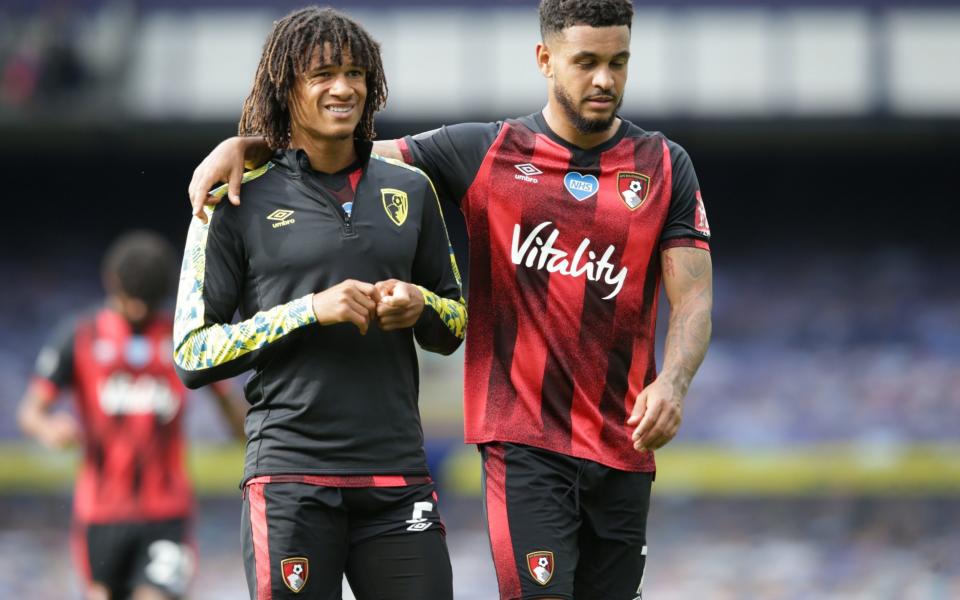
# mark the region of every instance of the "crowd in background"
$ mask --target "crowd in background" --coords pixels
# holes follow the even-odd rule
[[[871,254],[736,257],[716,257],[714,339],[704,364],[691,389],[678,442],[702,442],[751,447],[824,442],[891,443],[940,442],[955,440],[960,410],[960,278],[945,276],[951,267],[908,252],[887,251]],[[55,270],[38,269],[36,260],[27,265],[13,257],[3,257],[0,268],[6,282],[15,282],[0,298],[0,380],[8,393],[3,395],[3,411],[10,415],[26,384],[36,354],[55,321],[97,303],[101,293],[93,256],[78,249],[51,257]],[[456,420],[458,411],[443,409],[460,405],[459,360],[423,355],[424,391],[437,397],[423,397],[425,424],[437,423],[436,411]],[[201,413],[189,429],[201,435],[223,429],[203,420],[216,415]],[[0,439],[18,437],[13,418],[0,420]],[[443,385],[430,386],[426,380],[443,380]],[[458,431],[454,423],[443,430]]]
[[[952,600],[960,596],[960,539],[946,524],[960,520],[960,504],[948,499],[898,498],[725,499],[656,497],[653,503],[645,595],[664,600],[708,599],[715,600],[804,600],[813,597],[824,600]],[[61,496],[21,498],[0,496],[0,555],[9,558],[0,562],[0,598],[63,598],[65,589],[79,590],[63,540],[69,499]],[[200,556],[192,597],[201,600],[232,600],[245,594],[236,524],[240,518],[238,503],[232,498],[206,498],[201,501],[198,536]],[[486,535],[479,521],[481,512],[474,502],[447,495],[444,514],[458,600],[490,600],[496,583]],[[343,600],[355,600],[348,589]]]

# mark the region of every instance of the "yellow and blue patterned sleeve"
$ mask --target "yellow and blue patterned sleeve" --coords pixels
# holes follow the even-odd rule
[[[414,329],[416,339],[425,350],[448,355],[456,350],[464,340],[467,322],[467,306],[463,297],[461,279],[455,256],[447,231],[440,202],[432,183],[424,174],[424,178],[429,185],[424,189],[422,222],[417,255],[414,266],[414,283],[418,285],[424,297],[425,305],[424,312]]]
[[[312,307],[312,294],[260,312],[238,323],[227,323],[236,309],[241,283],[240,268],[231,265],[231,248],[226,243],[212,249],[217,265],[208,264],[208,251],[214,208],[208,207],[208,224],[193,218],[188,234],[180,276],[174,326],[174,362],[178,373],[187,387],[196,388],[219,379],[233,376],[251,368],[257,352],[299,328],[317,322]],[[211,280],[217,282],[210,287]]]

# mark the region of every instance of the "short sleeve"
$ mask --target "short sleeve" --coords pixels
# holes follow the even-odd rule
[[[699,184],[692,162],[688,154],[680,145],[673,142],[667,142],[668,154],[672,175],[672,189],[671,200],[667,218],[661,237],[661,248],[667,248],[677,246],[692,246],[709,250],[710,230]]]
[[[34,372],[35,376],[52,384],[60,390],[73,384],[74,360],[74,347],[76,335],[76,318],[71,318],[60,323],[48,339],[39,353],[36,360]]]
[[[416,166],[425,172],[435,184],[440,197],[454,202],[459,205],[475,178],[489,149],[499,133],[502,123],[467,123],[448,126],[412,136],[408,136],[399,141],[405,162]]]

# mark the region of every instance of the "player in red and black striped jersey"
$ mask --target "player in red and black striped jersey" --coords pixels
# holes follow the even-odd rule
[[[659,133],[648,132],[618,117],[627,75],[633,10],[629,0],[543,0],[540,5],[542,42],[537,48],[538,64],[548,83],[548,103],[541,113],[495,123],[456,125],[374,146],[378,153],[403,159],[422,168],[436,183],[441,195],[461,207],[469,230],[471,319],[468,325],[465,392],[466,440],[482,445],[487,515],[501,598],[639,598],[646,555],[646,515],[655,465],[652,451],[668,443],[678,431],[685,393],[706,352],[711,330],[712,266],[709,251],[710,230],[692,162],[682,148]],[[202,210],[206,188],[221,179],[238,189],[237,171],[246,151],[255,163],[264,160],[261,141],[236,139],[225,142],[196,170],[190,193],[195,212]],[[658,375],[654,359],[655,306],[662,282],[671,306],[663,367]]]
[[[22,429],[49,447],[60,448],[77,443],[83,446],[83,460],[75,487],[73,548],[78,568],[85,578],[88,598],[176,598],[184,594],[194,563],[190,526],[195,506],[185,464],[183,421],[186,393],[173,368],[171,334],[172,320],[156,310],[169,292],[175,267],[173,248],[157,235],[135,231],[118,239],[105,256],[103,273],[108,295],[106,305],[89,314],[66,321],[38,356],[35,376],[24,398],[19,415]],[[235,435],[242,437],[243,409],[222,386],[214,394]],[[73,392],[78,423],[71,413],[53,411],[54,402],[65,389]]]

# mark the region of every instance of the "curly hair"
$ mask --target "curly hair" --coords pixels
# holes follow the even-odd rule
[[[119,293],[143,301],[151,311],[161,305],[173,289],[177,265],[176,254],[171,244],[159,234],[143,230],[136,230],[123,235],[111,244],[102,261],[102,274],[108,293]]]
[[[539,7],[539,11],[541,35],[544,39],[550,34],[558,33],[564,29],[577,25],[586,25],[594,27],[623,26],[631,27],[633,15],[633,8],[631,0],[541,0]]]
[[[348,51],[353,62],[366,70],[367,97],[361,119],[354,133],[356,139],[371,140],[375,137],[374,114],[385,106],[387,95],[387,86],[378,43],[359,24],[333,9],[311,6],[291,13],[275,23],[265,43],[252,90],[244,103],[238,130],[240,135],[263,135],[272,149],[285,149],[290,143],[290,118],[288,103],[297,78],[303,75],[309,67],[314,51],[329,43],[333,54],[331,58],[335,63],[341,63],[344,51]]]

